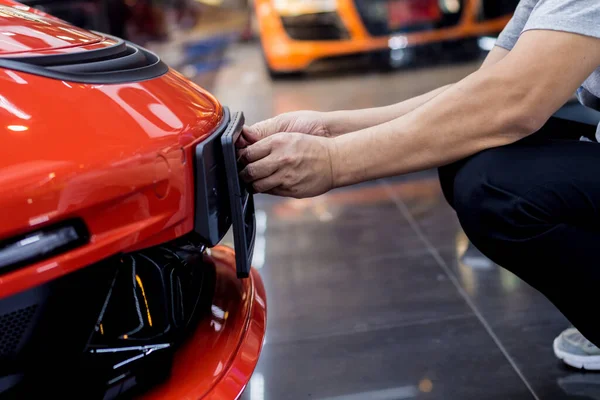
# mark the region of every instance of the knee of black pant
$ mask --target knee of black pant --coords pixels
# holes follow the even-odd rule
[[[456,211],[461,224],[465,230],[471,232],[472,235],[480,236],[485,234],[478,223],[478,215],[493,211],[483,209],[487,204],[480,199],[488,197],[487,190],[485,186],[485,176],[481,174],[480,166],[482,155],[480,154],[465,160],[438,168],[439,179],[442,191],[445,198],[452,208]]]
[[[516,184],[512,174],[504,167],[507,161],[503,151],[494,149],[478,154],[462,164],[453,177],[452,187],[447,189],[451,194],[453,205],[464,231],[472,242],[483,252],[494,252],[515,242],[524,242],[548,229],[551,224],[543,207],[531,200],[537,197],[535,193],[530,193],[531,188],[521,184]]]
[[[454,208],[453,189],[454,184],[454,180],[456,173],[457,168],[455,168],[453,164],[448,166],[440,167],[438,171],[439,180],[443,195],[450,206]]]
[[[479,238],[485,239],[490,233],[490,231],[497,229],[497,224],[494,224],[492,220],[496,211],[490,206],[490,196],[494,196],[486,185],[485,180],[479,173],[471,163],[466,163],[455,175],[451,186],[446,186],[446,191],[451,199],[453,207],[464,231],[471,240],[477,242]]]
[[[443,166],[438,169],[438,174],[441,187],[444,196],[448,203],[454,208],[454,185],[455,179],[457,174],[465,164],[469,162],[470,158],[467,158],[448,165]]]

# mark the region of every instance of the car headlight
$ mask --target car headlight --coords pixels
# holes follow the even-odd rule
[[[337,0],[273,0],[273,4],[276,11],[283,16],[291,16],[314,13],[333,12],[337,10]]]

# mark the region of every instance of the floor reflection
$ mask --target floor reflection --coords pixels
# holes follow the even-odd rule
[[[578,374],[573,374],[557,380],[557,384],[564,390],[565,394],[571,396],[575,396],[579,399],[600,400],[600,375],[591,373],[584,374],[579,372]]]

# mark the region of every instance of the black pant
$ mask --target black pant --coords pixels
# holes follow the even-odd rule
[[[600,303],[600,144],[578,141],[581,136],[593,137],[596,127],[553,118],[537,133],[517,143],[485,151],[439,170],[441,184],[446,198],[455,210],[466,234],[474,245],[493,261],[514,273],[542,293],[593,343],[600,346],[600,327],[596,325],[595,311]]]

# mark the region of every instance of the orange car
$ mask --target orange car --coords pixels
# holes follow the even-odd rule
[[[0,399],[114,399],[136,395],[143,399],[236,399],[247,385],[261,352],[266,326],[266,295],[259,275],[250,268],[256,223],[252,198],[238,180],[234,143],[243,126],[242,113],[231,114],[213,96],[168,67],[156,55],[140,47],[111,36],[83,30],[11,0],[0,0],[0,287]],[[236,251],[217,245],[233,225]]]
[[[262,45],[268,69],[274,75],[302,71],[318,60],[343,56],[383,51],[391,55],[391,60],[402,60],[407,48],[448,41],[466,40],[499,33],[507,23],[519,0],[255,0],[255,7]]]

